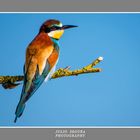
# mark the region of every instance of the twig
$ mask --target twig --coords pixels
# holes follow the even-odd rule
[[[61,68],[56,71],[52,76],[51,79],[62,78],[60,77],[71,76],[76,76],[81,74],[92,73],[99,72],[102,70],[99,68],[94,68],[94,66],[96,66],[99,62],[103,60],[103,57],[100,57],[98,58],[90,64],[86,66],[81,69],[75,70],[71,71],[73,70],[69,70],[70,68],[70,66],[69,66],[65,68]],[[0,84],[2,84],[2,86],[6,89],[10,89],[14,88],[20,84],[21,83],[15,83],[21,81],[25,80],[24,79],[24,76],[20,76],[21,75],[17,76],[0,76]]]

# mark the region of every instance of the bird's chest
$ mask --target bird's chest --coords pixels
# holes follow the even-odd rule
[[[52,52],[47,61],[48,61],[48,62],[51,67],[51,68],[55,65],[56,65],[57,62],[59,57],[59,45],[56,41],[54,44],[54,48]]]

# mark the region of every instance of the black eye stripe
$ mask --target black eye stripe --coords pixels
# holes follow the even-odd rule
[[[51,31],[50,28],[46,28],[45,32],[48,33]]]
[[[46,27],[45,32],[48,33],[52,31],[59,30],[62,28],[57,26],[53,26],[49,28],[47,28]]]
[[[51,27],[50,30],[53,31],[57,29],[55,27]]]
[[[57,26],[54,26],[50,28],[51,30],[52,31],[61,29],[61,28]]]

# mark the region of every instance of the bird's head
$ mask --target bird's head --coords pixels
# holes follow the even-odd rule
[[[76,27],[78,26],[70,25],[61,25],[63,24],[59,21],[54,19],[49,19],[51,20],[46,20],[48,21],[44,22],[40,29],[40,32],[44,32],[48,34],[48,36],[56,39],[60,39],[60,38],[63,34],[65,29],[74,28],[72,27]]]

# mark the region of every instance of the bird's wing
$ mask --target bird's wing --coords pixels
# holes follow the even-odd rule
[[[24,83],[22,91],[20,100],[15,113],[16,114],[15,123],[17,119],[17,118],[21,116],[24,110],[25,106],[25,104],[29,99],[35,92],[40,86],[42,84],[46,77],[49,79],[49,75],[55,66],[57,62],[59,53],[57,50],[53,49],[52,53],[46,58],[42,64],[42,66],[41,68],[40,63],[35,63],[35,58],[37,57],[33,55],[33,56],[29,58],[28,64],[24,70]],[[40,69],[42,69],[42,67],[44,67],[42,71],[40,73]],[[44,64],[45,62],[45,66]]]
[[[54,69],[57,63],[59,55],[59,50],[56,50],[55,47],[49,56],[48,54],[48,56],[44,61],[44,63],[42,63],[41,67],[38,62],[36,65],[36,70],[34,75],[32,79],[30,81],[30,78],[28,78],[28,73],[30,77],[30,72],[28,72],[31,69],[27,70],[27,74],[26,72],[25,74],[24,85],[22,94],[26,94],[24,96],[24,102],[26,102],[34,93],[40,86],[43,82],[45,80],[47,81],[50,77],[52,73],[53,71],[54,73]],[[42,71],[39,70],[42,69]]]
[[[32,80],[27,80],[27,76],[25,74],[25,81],[24,85],[26,86],[23,87],[22,96],[24,97],[23,100],[24,103],[27,102],[27,101],[35,92],[40,86],[43,82],[45,79],[47,75],[49,80],[49,76],[48,76],[51,70],[50,64],[49,64],[47,60],[46,59],[46,64],[44,69],[41,75],[39,73],[39,67],[37,63],[36,67],[36,71],[34,76]]]

